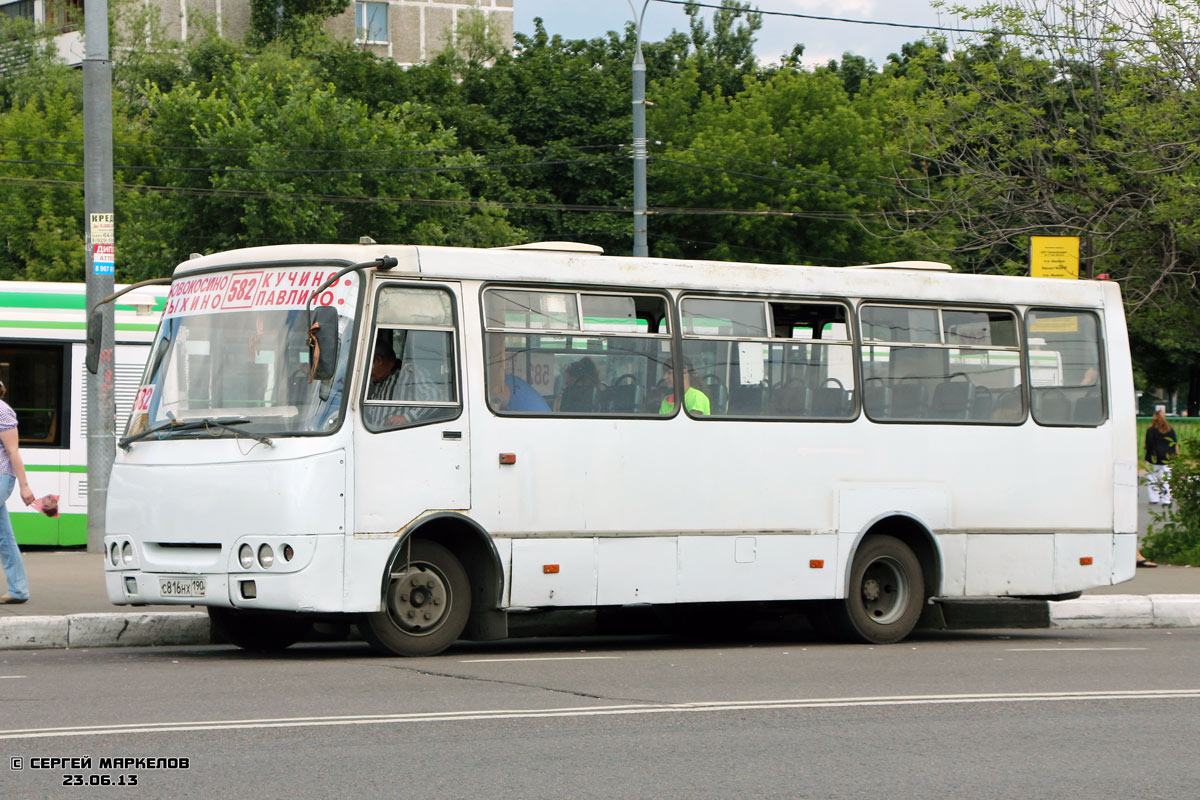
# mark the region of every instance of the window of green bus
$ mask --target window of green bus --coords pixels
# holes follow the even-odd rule
[[[64,412],[64,346],[55,344],[28,344],[10,343],[0,348],[0,377],[6,388],[5,400],[16,412],[18,423],[19,443],[20,447],[62,447],[65,440],[63,428]]]

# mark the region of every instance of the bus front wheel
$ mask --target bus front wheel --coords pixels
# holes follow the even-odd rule
[[[470,591],[467,573],[455,555],[444,547],[432,541],[417,540],[402,550],[398,563],[393,565],[384,596],[384,610],[366,615],[361,626],[364,637],[376,649],[382,652],[404,656],[426,656],[438,654],[458,639],[466,625],[470,610]]]
[[[209,607],[208,609],[214,640],[222,640],[246,650],[264,652],[282,650],[303,639],[311,630],[311,622],[298,616],[258,613],[218,607]]]
[[[923,573],[919,561],[907,545],[892,536],[876,535],[863,540],[854,558],[846,600],[833,608],[833,620],[847,639],[864,643],[887,644],[900,641],[912,631],[920,616],[924,595]]]

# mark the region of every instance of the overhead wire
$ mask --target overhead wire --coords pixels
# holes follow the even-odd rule
[[[713,10],[734,11],[739,14],[752,14],[861,25],[923,30],[938,33],[957,33],[984,36],[994,35],[1021,38],[1063,39],[1080,41],[1133,44],[1151,42],[1146,38],[1080,35],[1076,33],[1060,34],[1045,32],[1036,33],[998,28],[973,28],[859,19],[754,8],[748,9],[734,9],[722,4],[701,2],[694,0],[651,0],[657,3],[680,6],[693,6]],[[1200,41],[1181,41],[1176,44],[1187,46],[1198,45]]]

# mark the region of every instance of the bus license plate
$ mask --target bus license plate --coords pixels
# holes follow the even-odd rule
[[[201,598],[205,597],[206,587],[206,582],[204,578],[159,578],[160,594],[164,597],[184,597]]]

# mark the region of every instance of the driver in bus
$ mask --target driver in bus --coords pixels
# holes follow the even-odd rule
[[[437,390],[433,383],[423,379],[414,365],[401,363],[395,355],[393,330],[380,330],[377,335],[371,365],[367,397],[371,400],[435,401],[439,399]],[[439,413],[441,409],[434,407],[406,407],[402,409],[379,406],[364,407],[364,418],[376,428],[394,427],[419,421]]]
[[[684,405],[687,410],[697,415],[710,415],[710,401],[706,394],[691,384],[696,375],[691,359],[683,358],[683,364],[682,381],[684,389]],[[660,415],[669,415],[674,411],[675,398],[673,392],[663,400],[659,410]],[[672,363],[665,363],[662,381],[669,386],[673,386],[673,367]]]

